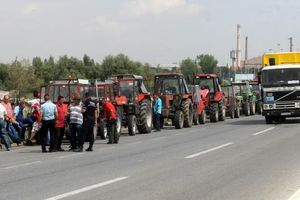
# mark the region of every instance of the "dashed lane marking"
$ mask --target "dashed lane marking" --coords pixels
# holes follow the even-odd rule
[[[203,151],[202,151],[198,153],[197,153],[184,157],[188,159],[197,157],[208,153],[214,151],[221,149],[234,144],[233,142],[229,142],[231,143],[227,143],[213,148]]]
[[[85,192],[91,190],[108,185],[114,183],[124,180],[130,177],[120,177],[115,179],[114,179],[103,182],[96,184],[85,187],[69,192],[56,196],[45,199],[46,200],[57,200],[72,196],[76,195],[77,194]]]
[[[41,163],[41,161],[36,161],[32,162],[26,163],[16,165],[8,166],[0,169],[12,169],[21,167],[33,165],[39,163]]]
[[[300,200],[300,189],[294,193],[288,200]]]
[[[264,130],[256,133],[252,134],[254,136],[262,134],[271,130],[275,128],[276,127],[271,127],[269,128]]]

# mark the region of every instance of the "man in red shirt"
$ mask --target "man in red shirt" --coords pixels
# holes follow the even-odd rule
[[[109,139],[108,144],[112,144],[113,143],[117,144],[119,140],[119,136],[117,132],[117,126],[116,128],[117,122],[117,116],[115,107],[111,102],[104,98],[103,97],[102,102],[104,112],[104,116],[106,121],[107,130]]]
[[[58,99],[56,106],[57,108],[57,118],[55,124],[55,129],[57,140],[57,145],[56,150],[59,151],[64,151],[64,150],[61,146],[65,131],[65,119],[66,113],[64,109],[64,105],[65,99],[63,96],[59,96]]]

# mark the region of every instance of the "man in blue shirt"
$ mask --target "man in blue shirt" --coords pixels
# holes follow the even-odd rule
[[[54,152],[56,151],[57,141],[57,137],[55,133],[55,121],[57,118],[57,109],[56,105],[52,103],[49,97],[50,96],[46,94],[44,98],[45,99],[45,103],[41,105],[42,119],[41,135],[41,139],[42,153],[47,152],[46,149],[46,139],[47,141],[48,129],[50,133],[50,145],[49,152]]]
[[[161,100],[157,94],[154,95],[153,110],[153,114],[154,118],[153,125],[156,131],[160,131],[161,127],[161,122],[162,106],[162,102]]]

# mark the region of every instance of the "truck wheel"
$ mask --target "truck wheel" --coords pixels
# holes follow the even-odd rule
[[[183,102],[183,106],[184,122],[184,127],[192,127],[193,121],[193,110],[192,103],[190,99],[188,99]]]
[[[255,107],[255,102],[251,101],[250,104],[250,115],[255,115],[255,112],[256,108],[255,110],[256,105]]]
[[[244,114],[247,116],[251,115],[250,114],[250,105],[248,101],[246,103],[245,101],[244,110]]]
[[[210,111],[210,122],[218,122],[219,120],[219,107],[217,103],[213,103],[211,106]]]
[[[206,120],[206,113],[204,109],[201,114],[200,116],[199,114],[199,123],[201,124],[205,124]]]
[[[273,122],[273,117],[267,116],[265,116],[265,120],[266,124],[272,124]]]
[[[237,107],[234,112],[234,117],[236,118],[240,118],[240,109],[241,108]]]
[[[136,134],[137,130],[137,120],[135,115],[129,115],[128,118],[128,127],[129,135],[132,136]]]
[[[176,129],[181,129],[183,128],[184,120],[184,115],[182,111],[181,110],[177,110],[175,113],[174,120],[174,124]]]
[[[140,109],[139,122],[137,127],[140,134],[141,133],[149,133],[151,132],[152,120],[153,119],[152,116],[151,104],[149,100],[143,100],[140,105]]]

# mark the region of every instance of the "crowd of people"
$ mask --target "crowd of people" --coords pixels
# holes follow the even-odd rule
[[[73,94],[72,101],[66,109],[65,99],[63,96],[59,96],[55,105],[46,93],[44,97],[45,102],[41,106],[37,101],[31,105],[21,98],[17,106],[10,103],[10,97],[6,94],[1,101],[0,108],[0,138],[2,143],[7,151],[10,151],[11,143],[15,143],[19,146],[22,140],[24,141],[24,145],[31,145],[38,140],[41,145],[42,153],[49,152],[66,151],[62,146],[62,142],[65,137],[69,141],[70,145],[69,151],[82,152],[84,148],[85,141],[88,141],[89,144],[85,151],[93,151],[94,139],[94,128],[98,118],[99,114],[97,107],[97,102],[92,101],[88,93],[85,93],[83,101],[79,94]],[[104,114],[103,116],[106,122],[107,130],[109,139],[108,144],[118,143],[119,139],[119,136],[116,129],[117,119],[117,113],[113,104],[107,99],[103,98],[98,105],[103,107]],[[29,135],[25,134],[26,130],[29,130]],[[49,144],[49,150],[45,149]]]

